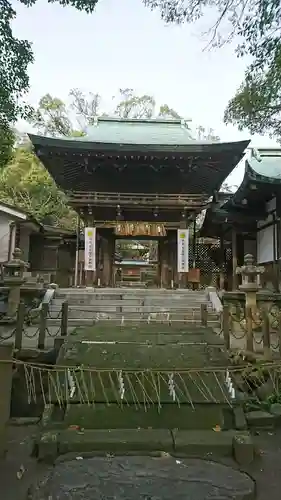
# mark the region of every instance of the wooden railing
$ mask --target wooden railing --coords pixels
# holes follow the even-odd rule
[[[204,194],[160,194],[154,193],[150,194],[144,193],[123,193],[101,192],[92,192],[76,191],[69,194],[69,198],[72,203],[81,204],[110,205],[115,206],[119,204],[126,205],[148,206],[149,205],[157,206],[182,207],[192,208],[201,207],[207,205],[209,197]]]

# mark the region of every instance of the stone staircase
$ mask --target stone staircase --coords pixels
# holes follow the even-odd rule
[[[193,323],[201,323],[202,312],[201,307],[205,305],[207,312],[208,326],[215,328],[219,326],[219,318],[217,313],[213,311],[212,306],[205,291],[151,289],[110,288],[102,289],[72,289],[58,289],[50,305],[49,318],[50,325],[59,323],[60,310],[63,302],[67,300],[69,305],[68,316],[69,326],[91,325],[96,320],[105,320],[125,322],[149,322],[162,321]]]

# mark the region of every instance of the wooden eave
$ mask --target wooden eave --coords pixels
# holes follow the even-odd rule
[[[102,193],[107,191],[120,193],[125,182],[127,192],[144,191],[148,186],[148,192],[173,193],[189,193],[200,194],[204,193],[210,196],[219,189],[222,183],[241,159],[249,141],[245,141],[230,143],[201,143],[196,141],[183,145],[127,144],[97,143],[82,141],[55,139],[38,136],[30,135],[36,153],[59,187],[65,191],[94,191]]]
[[[250,141],[241,141],[222,143],[218,142],[198,141],[190,141],[184,145],[160,144],[122,144],[110,142],[106,142],[100,143],[87,140],[63,139],[53,138],[31,134],[29,134],[29,138],[33,145],[36,153],[39,156],[52,151],[64,153],[73,152],[85,153],[98,152],[104,153],[106,152],[126,154],[135,153],[156,152],[162,156],[164,152],[169,154],[178,153],[206,153],[219,154],[223,153],[242,154],[248,146]]]

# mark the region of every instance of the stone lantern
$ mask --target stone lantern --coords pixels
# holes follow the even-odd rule
[[[25,281],[25,279],[23,275],[29,264],[21,260],[22,251],[16,247],[13,253],[13,258],[9,261],[3,264],[4,271],[3,274],[3,278],[4,286],[9,287],[8,304],[7,317],[12,319],[16,316],[18,307],[20,302],[20,291],[21,287]]]
[[[263,274],[265,270],[263,266],[258,266],[254,264],[254,257],[250,254],[246,254],[244,257],[244,263],[242,267],[237,267],[236,274],[241,275],[242,279],[242,283],[238,288],[245,293],[245,297],[246,307],[256,308],[256,295],[258,291],[261,287],[261,274]]]

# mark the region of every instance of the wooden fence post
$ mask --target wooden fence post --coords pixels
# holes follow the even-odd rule
[[[15,332],[15,342],[14,346],[16,350],[20,350],[22,348],[22,344],[24,331],[24,324],[25,310],[25,306],[24,302],[21,301],[18,306],[17,317]]]
[[[229,350],[230,348],[230,313],[229,306],[226,304],[223,305],[222,320],[222,325],[224,341],[226,349]]]
[[[46,303],[42,303],[42,306],[40,312],[39,334],[38,341],[38,348],[39,350],[43,350],[45,346],[45,341],[47,324],[48,304]]]
[[[68,301],[64,301],[62,304],[61,315],[61,336],[67,336],[68,324]]]
[[[263,341],[264,355],[266,359],[271,359],[270,337],[270,327],[268,311],[265,307],[262,307],[261,311],[262,321],[262,335]]]
[[[252,352],[254,352],[253,333],[253,325],[252,310],[251,306],[245,306],[245,310],[246,330],[246,347],[247,351]]]
[[[202,305],[201,303],[201,325],[207,327],[208,319],[207,305],[203,303]]]
[[[278,338],[279,352],[280,358],[281,356],[281,310],[279,311],[278,320],[278,332],[277,330]]]

